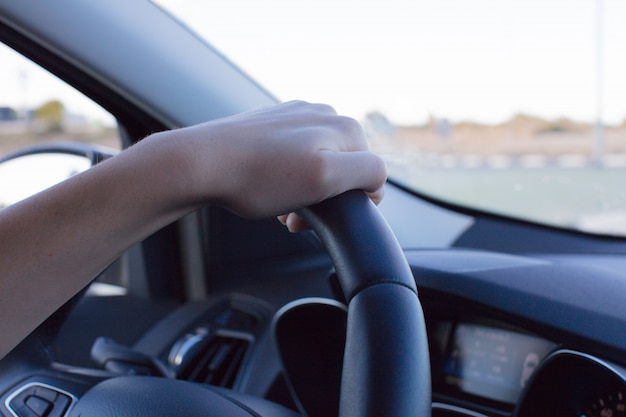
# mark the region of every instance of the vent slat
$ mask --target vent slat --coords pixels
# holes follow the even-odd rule
[[[233,348],[232,357],[224,374],[221,381],[220,386],[232,386],[234,382],[243,360],[244,355],[247,349],[247,342],[243,340],[238,340]]]
[[[231,353],[232,349],[232,343],[227,344],[219,345],[217,350],[209,362],[207,368],[209,372],[214,372],[222,368],[224,362]]]
[[[180,373],[180,378],[183,379],[196,382],[201,382],[228,388],[232,388],[242,364],[250,342],[246,339],[220,335],[216,335],[204,351],[199,354],[196,359],[192,361],[189,367]]]

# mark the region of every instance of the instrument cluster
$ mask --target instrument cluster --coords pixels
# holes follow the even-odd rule
[[[430,351],[434,354],[433,367],[434,396],[448,405],[454,405],[454,401],[461,399],[479,406],[482,415],[492,414],[487,409],[499,409],[503,413],[517,417],[552,417],[556,416],[587,417],[626,417],[626,370],[620,366],[577,351],[561,349],[554,342],[516,328],[508,327],[502,323],[495,323],[482,320],[457,322],[444,320],[438,322],[431,336],[436,340]],[[469,409],[454,412],[435,410],[437,415],[472,415]]]
[[[626,416],[626,371],[621,367],[601,360],[590,355],[568,350],[560,350],[552,354],[543,362],[520,401],[516,414],[517,417],[567,416],[578,417],[611,417]]]

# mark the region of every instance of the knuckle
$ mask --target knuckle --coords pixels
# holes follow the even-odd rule
[[[327,104],[321,103],[317,103],[315,104],[311,104],[311,105],[314,109],[320,113],[325,114],[336,115],[337,113],[335,109],[331,106]]]
[[[286,105],[297,106],[305,106],[309,104],[306,101],[302,100],[292,100],[285,103]]]
[[[329,159],[318,153],[311,160],[311,174],[308,185],[311,195],[315,196],[316,200],[321,200],[328,196],[330,191],[329,189],[333,182],[333,170],[329,162]]]
[[[338,128],[345,137],[349,138],[353,141],[353,145],[355,149],[367,149],[368,147],[365,132],[362,126],[359,122],[352,118],[345,116],[338,116],[337,119]]]

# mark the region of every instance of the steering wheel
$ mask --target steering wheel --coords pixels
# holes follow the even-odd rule
[[[348,304],[348,317],[339,417],[356,417],[379,416],[391,417],[430,416],[431,406],[430,369],[425,325],[414,279],[399,244],[382,216],[366,195],[359,191],[351,191],[306,209],[299,213],[319,236],[331,256]],[[81,398],[71,412],[71,416],[94,415],[129,417],[139,415],[162,416],[178,415],[193,416],[245,416],[256,415],[278,417],[292,414],[272,408],[267,402],[230,392],[212,390],[186,382],[152,377],[117,377],[97,384]]]
[[[383,217],[370,200],[361,191],[351,191],[302,211],[301,215],[319,236],[331,256],[348,305],[348,316],[340,399],[339,417],[384,416],[388,417],[431,416],[430,368],[426,329],[414,279],[402,250]]]

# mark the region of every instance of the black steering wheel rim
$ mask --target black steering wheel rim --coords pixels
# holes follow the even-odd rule
[[[365,194],[359,191],[351,191],[306,209],[299,213],[317,233],[332,257],[343,290],[348,301],[348,319],[342,376],[339,417],[384,417],[430,416],[431,406],[430,371],[425,324],[413,277],[402,250],[381,214]],[[127,417],[138,415],[166,416],[183,414],[189,416],[240,416],[259,415],[275,417],[292,417],[292,412],[257,398],[252,398],[230,391],[211,390],[207,387],[182,381],[161,378],[122,376],[108,379],[95,385],[81,397],[70,413],[70,417],[85,415],[113,415]]]
[[[400,246],[382,215],[365,194],[359,191],[351,191],[298,212],[322,240],[334,263],[340,283],[348,304],[348,320],[340,399],[339,417],[384,416],[388,417],[431,416],[431,400],[430,369],[426,329],[414,279]]]

